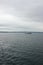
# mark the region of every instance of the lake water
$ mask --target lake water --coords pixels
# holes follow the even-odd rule
[[[30,34],[18,33],[0,33],[0,65],[43,65],[43,33],[34,33]]]

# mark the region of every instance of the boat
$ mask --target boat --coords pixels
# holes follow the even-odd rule
[[[25,34],[32,34],[32,32],[25,32]]]

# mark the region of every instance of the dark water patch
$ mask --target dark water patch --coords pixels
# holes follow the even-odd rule
[[[20,33],[22,34],[12,33],[7,33],[3,34],[5,33],[1,34],[0,32],[0,65],[43,65],[43,34],[40,33],[40,34],[37,33],[36,35],[36,33],[31,35],[27,35]]]

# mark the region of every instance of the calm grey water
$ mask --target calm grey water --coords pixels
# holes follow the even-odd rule
[[[43,33],[36,33],[30,34],[16,33],[0,33],[0,65],[43,65]]]

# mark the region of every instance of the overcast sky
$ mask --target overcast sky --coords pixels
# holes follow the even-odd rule
[[[0,30],[4,31],[2,30],[9,31],[35,31],[39,32],[37,31],[43,32],[43,0],[0,0]]]

